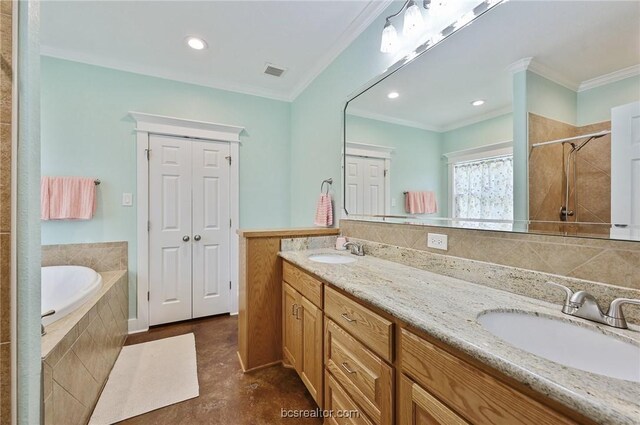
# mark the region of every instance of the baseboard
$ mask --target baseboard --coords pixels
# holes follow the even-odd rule
[[[139,328],[139,322],[137,318],[132,318],[128,320],[128,333],[129,335],[148,331],[149,329],[147,325],[147,327]]]
[[[256,367],[250,369],[246,369],[241,356],[239,352],[237,352],[237,356],[243,373],[253,372],[259,370],[277,365],[282,365],[282,360],[280,360],[266,364]]]

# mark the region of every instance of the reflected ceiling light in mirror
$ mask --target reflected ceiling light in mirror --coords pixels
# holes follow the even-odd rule
[[[380,51],[383,53],[393,53],[397,50],[398,46],[398,37],[397,32],[395,28],[388,19],[386,23],[383,30]]]
[[[407,8],[404,15],[403,30],[403,34],[407,36],[411,36],[419,33],[423,27],[424,23],[422,15],[420,9],[414,0],[410,0],[407,4]]]
[[[471,105],[475,107],[484,105],[485,104],[485,100],[479,99],[471,102]]]
[[[188,46],[191,48],[195,50],[203,50],[207,48],[207,44],[206,41],[198,37],[192,36],[188,36],[185,40]]]
[[[395,99],[399,97],[399,93],[395,91],[391,91],[393,92],[388,93],[387,97],[390,99]]]

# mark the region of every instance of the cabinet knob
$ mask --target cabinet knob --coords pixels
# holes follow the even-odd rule
[[[199,241],[201,240],[201,236],[199,235],[195,235],[194,238],[195,241]]]
[[[188,235],[184,235],[186,236],[183,236],[182,240],[185,242],[187,242],[191,239],[190,238]]]

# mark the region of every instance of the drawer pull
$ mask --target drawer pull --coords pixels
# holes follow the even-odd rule
[[[356,322],[356,320],[351,318],[346,314],[348,313],[342,313],[341,316],[344,319],[348,322],[351,323]]]
[[[298,306],[297,304],[293,304],[292,307],[292,313],[291,313],[293,316],[297,316],[297,312]]]
[[[354,374],[357,372],[355,371],[350,369],[347,363],[345,362],[344,361],[341,365],[344,370],[350,374]]]
[[[299,315],[299,311],[303,308],[302,306],[298,306],[296,309],[295,316],[297,320],[301,320]]]

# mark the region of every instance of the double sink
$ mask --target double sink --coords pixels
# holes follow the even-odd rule
[[[640,383],[640,346],[615,334],[606,332],[600,328],[583,321],[566,320],[551,316],[542,315],[534,312],[494,310],[480,313],[476,321],[486,330],[504,342],[535,355],[568,367],[613,378]],[[316,254],[308,257],[311,261],[327,264],[348,264],[356,262],[356,258],[347,255],[329,254]]]

